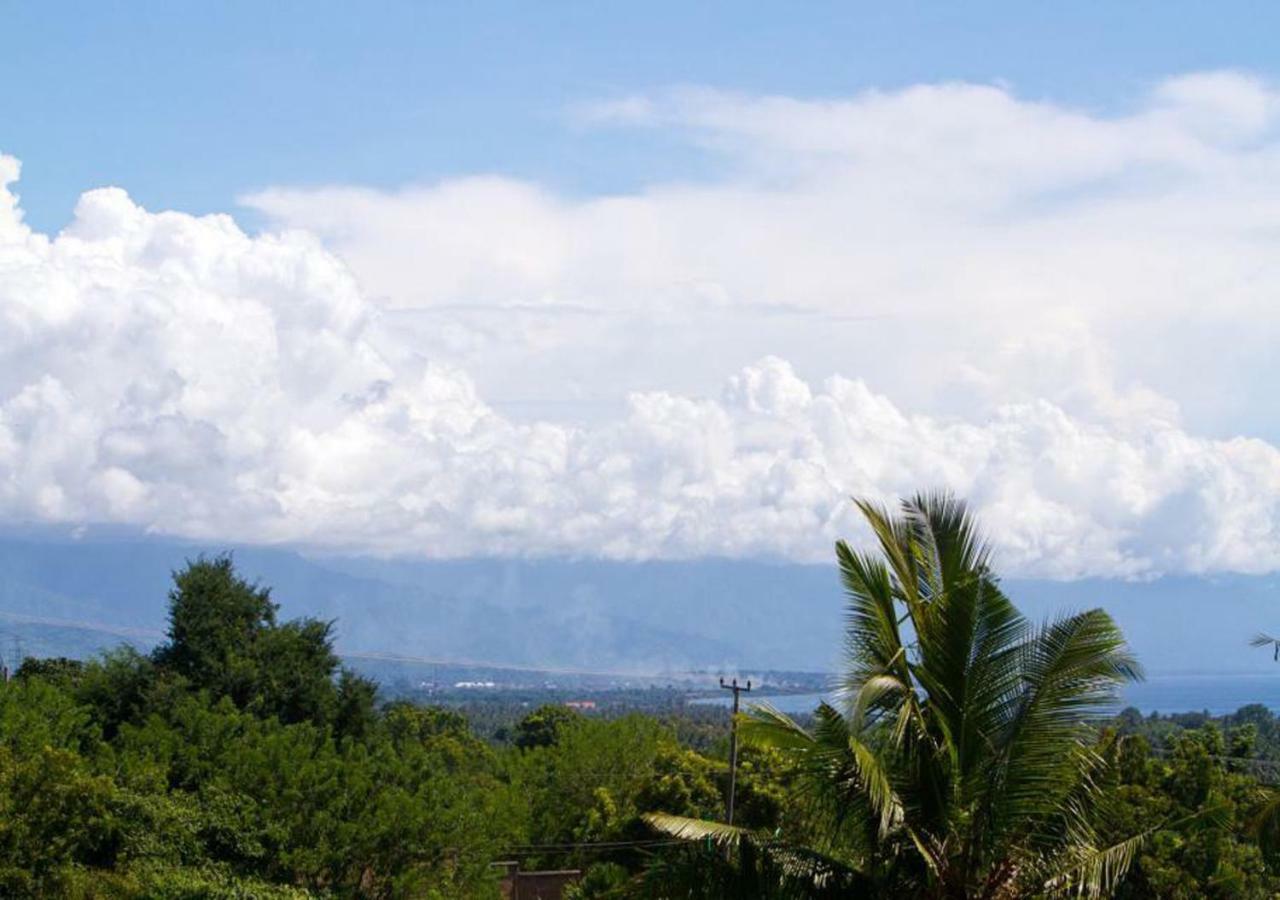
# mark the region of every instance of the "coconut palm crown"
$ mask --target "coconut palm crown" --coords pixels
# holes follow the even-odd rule
[[[1141,673],[1114,621],[1101,609],[1069,614],[1036,627],[1013,607],[990,568],[990,549],[963,502],[939,492],[908,499],[896,514],[869,500],[856,503],[878,543],[878,553],[863,552],[840,540],[835,549],[847,600],[844,670],[835,705],[821,704],[808,730],[765,704],[740,718],[742,739],[781,748],[801,770],[810,827],[799,839],[805,850],[858,875],[859,896],[963,898],[1008,898],[1073,893],[1105,896],[1122,876],[1142,836],[1108,847],[1098,847],[1093,826],[1101,759],[1092,722],[1117,700],[1118,688]],[[656,815],[652,824],[671,833],[736,842],[754,839],[740,829]],[[783,848],[776,839],[754,836],[755,840]]]

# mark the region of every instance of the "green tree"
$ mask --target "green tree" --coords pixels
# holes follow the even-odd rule
[[[74,687],[76,699],[89,708],[107,739],[113,739],[122,724],[137,721],[157,702],[157,671],[151,659],[129,646],[121,646],[86,664]]]
[[[376,709],[378,686],[372,679],[359,675],[344,668],[338,679],[334,725],[336,731],[340,735],[358,740],[367,737],[375,727],[378,719]]]
[[[308,722],[287,724],[237,709],[228,697],[213,703],[205,694],[187,694],[139,724],[123,726],[114,747],[115,767],[131,780],[143,781],[152,772],[172,796],[194,803],[199,815],[182,830],[196,834],[206,859],[252,877],[346,897],[378,898],[429,896],[427,888],[437,888],[450,898],[482,894],[492,885],[487,865],[496,857],[500,841],[513,842],[512,792],[497,779],[497,764],[488,749],[468,734],[407,728],[395,735],[379,726],[364,740],[337,740],[329,727]]]
[[[260,661],[259,645],[264,635],[276,625],[277,606],[270,600],[270,589],[246,582],[235,573],[231,557],[225,554],[213,559],[199,558],[173,574],[174,586],[169,595],[169,617],[168,642],[157,649],[154,656],[157,663],[216,695],[230,697],[241,709],[249,704],[257,684]]]
[[[504,757],[512,784],[528,805],[528,834],[539,844],[614,841],[637,837],[647,830],[638,817],[647,810],[642,804],[657,790],[668,796],[707,796],[696,770],[678,774],[675,770],[683,767],[679,752],[670,753],[671,734],[652,718],[634,714],[611,720],[578,716],[560,728],[555,743],[520,751],[509,750]],[[559,866],[575,860],[558,857],[537,862]]]
[[[13,675],[18,680],[38,678],[69,684],[75,683],[83,673],[84,663],[80,660],[63,657],[39,658],[26,657]]]
[[[228,898],[493,898],[498,886],[489,865],[503,848],[527,838],[528,803],[506,782],[496,752],[473,735],[466,718],[454,711],[395,704],[379,712],[373,682],[338,668],[327,625],[309,620],[279,623],[267,591],[238,578],[227,559],[196,561],[174,577],[169,641],[150,656],[125,647],[80,665],[65,660],[27,661],[20,676],[0,685],[0,896],[24,900],[54,896],[79,900],[210,900]]]
[[[575,884],[569,885],[564,894],[565,900],[622,900],[627,897],[631,879],[627,869],[615,863],[606,862],[595,864],[587,868],[581,881]]]
[[[835,549],[848,599],[843,711],[823,703],[810,730],[765,705],[741,720],[743,740],[776,748],[795,761],[810,808],[806,848],[860,876],[886,896],[1013,898],[1071,888],[1096,895],[1111,890],[1131,858],[1139,837],[1101,847],[1093,822],[1103,759],[1096,753],[1090,719],[1115,700],[1118,687],[1140,673],[1112,619],[1097,609],[1032,626],[1004,595],[990,567],[990,552],[963,504],[948,495],[923,495],[905,502],[897,516],[868,501],[858,505],[879,544],[879,556],[857,551],[841,540]],[[710,836],[740,844],[750,836],[736,829],[668,817],[654,817],[659,827],[687,837]]]
[[[580,719],[581,715],[572,709],[559,704],[546,704],[531,712],[516,724],[513,743],[523,750],[554,745],[558,740],[561,732],[564,728]]]
[[[637,793],[636,802],[637,808],[643,811],[662,811],[696,817],[715,816],[723,806],[723,795],[717,784],[717,775],[727,767],[712,761],[687,748],[664,742],[658,746],[653,761],[652,773]]]
[[[152,658],[160,672],[178,676],[195,689],[208,691],[214,697],[228,697],[236,706],[262,716],[274,716],[287,723],[312,722],[337,723],[344,731],[356,734],[369,726],[375,691],[372,682],[341,670],[333,645],[331,623],[305,618],[280,623],[268,588],[243,580],[236,572],[229,555],[211,559],[199,558],[174,575],[174,587],[170,593],[168,641],[155,650]]]
[[[77,867],[89,865],[108,866],[114,862],[119,848],[119,829],[112,815],[112,799],[116,789],[109,778],[92,774],[82,759],[70,751],[46,747],[30,755],[17,757],[6,748],[0,748],[0,895],[18,898],[68,896]]]
[[[1140,735],[1107,734],[1100,750],[1118,761],[1108,774],[1100,807],[1101,834],[1112,839],[1163,823],[1137,851],[1130,873],[1116,893],[1118,900],[1147,900],[1152,897],[1185,900],[1200,898],[1255,900],[1275,896],[1280,883],[1269,873],[1252,827],[1266,799],[1252,775],[1229,771],[1222,758],[1223,737],[1216,727],[1209,725],[1177,732],[1169,741],[1170,752],[1163,759],[1152,755],[1149,742]]]

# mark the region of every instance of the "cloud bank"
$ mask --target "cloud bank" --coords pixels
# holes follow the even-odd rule
[[[1169,399],[1196,430],[1222,437],[1246,432],[1280,440],[1266,385],[1280,379],[1277,233],[1280,228],[1280,98],[1271,86],[1241,74],[1208,72],[1161,82],[1122,112],[1105,115],[1020,99],[1006,89],[972,84],[927,85],[825,101],[685,90],[585,107],[576,116],[588,126],[653,131],[701,150],[712,175],[608,196],[570,198],[525,182],[482,176],[384,192],[350,187],[265,190],[244,199],[279,225],[306,228],[349,263],[367,292],[397,316],[425,352],[463,367],[502,408],[548,414],[566,404],[583,417],[617,412],[611,402],[636,385],[707,394],[729,373],[769,353],[787,358],[811,381],[835,372],[864,376],[912,410],[982,419],[1007,400],[1051,399],[1079,416],[1093,414],[1100,380],[1081,381],[1072,370],[1089,367],[1116,393],[1153,392]]]
[[[254,237],[228,217],[147,212],[114,187],[85,193],[68,228],[52,238],[25,227],[14,191],[17,161],[0,158],[0,521],[118,524],[204,539],[418,555],[580,555],[627,559],[714,555],[826,560],[834,536],[860,536],[849,494],[888,498],[924,487],[949,486],[978,504],[1009,572],[1057,577],[1280,569],[1280,461],[1272,389],[1278,332],[1274,244],[1280,222],[1277,94],[1256,80],[1221,72],[1166,81],[1128,113],[1106,116],[1020,100],[1003,88],[940,84],[831,102],[686,91],[599,104],[576,112],[591,127],[660,128],[683,136],[722,164],[715,181],[658,185],[630,194],[573,200],[511,179],[479,177],[384,193],[356,188],[270,189],[246,199],[274,223]]]

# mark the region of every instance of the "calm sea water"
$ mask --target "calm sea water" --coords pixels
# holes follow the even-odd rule
[[[1143,682],[1129,686],[1125,691],[1121,707],[1134,706],[1144,713],[1158,712],[1165,713],[1204,711],[1216,715],[1233,712],[1245,705],[1259,703],[1280,712],[1280,672],[1273,674],[1265,673],[1194,675],[1153,675]],[[785,713],[811,712],[823,695],[817,693],[760,697]],[[725,704],[731,702],[727,696],[710,698],[698,702]]]

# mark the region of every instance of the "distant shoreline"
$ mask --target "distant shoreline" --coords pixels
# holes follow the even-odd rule
[[[1280,667],[1274,672],[1248,672],[1187,674],[1157,673],[1149,675],[1146,680],[1128,686],[1116,711],[1129,707],[1136,708],[1145,715],[1156,713],[1164,714],[1206,712],[1212,715],[1226,715],[1251,704],[1261,704],[1273,710],[1280,710]],[[746,702],[766,703],[788,713],[810,712],[827,693],[770,693],[748,698]],[[727,698],[707,696],[689,701],[701,705],[726,705]]]

